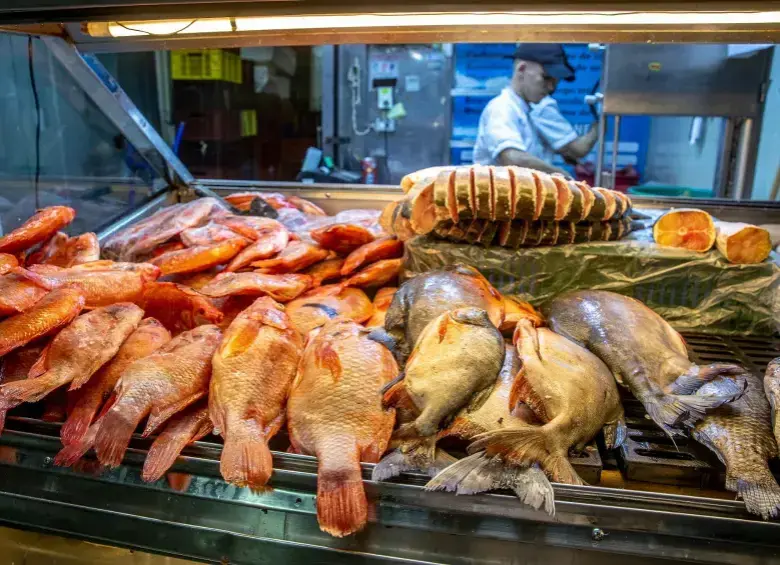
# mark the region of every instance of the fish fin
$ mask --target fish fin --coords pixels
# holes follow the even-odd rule
[[[580,485],[585,484],[571,465],[566,455],[552,453],[548,447],[550,436],[555,430],[554,420],[542,426],[525,426],[493,431],[477,436],[468,448],[470,454],[484,449],[488,456],[498,455],[511,464],[523,466],[538,462],[554,481],[569,484]]]
[[[468,413],[474,412],[483,406],[483,405],[488,399],[493,391],[495,387],[495,383],[478,392],[473,396],[468,405],[466,409]]]
[[[241,487],[247,486],[254,491],[263,489],[271,476],[273,469],[273,463],[272,456],[267,444],[267,440],[256,422],[243,421],[236,426],[228,426],[227,430],[223,431],[225,440],[220,462],[220,471],[225,481]]]
[[[545,404],[533,387],[527,381],[525,377],[525,366],[521,360],[520,368],[513,381],[508,400],[510,411],[515,409],[521,403],[528,407],[528,408],[540,422],[545,422],[549,420],[545,408]]]
[[[120,465],[133,433],[139,423],[148,412],[148,408],[134,405],[130,402],[122,403],[121,397],[99,421],[100,427],[95,438],[95,450],[101,464],[111,467],[116,467]]]
[[[780,488],[768,469],[766,469],[766,476],[759,481],[749,481],[742,479],[736,479],[732,484],[740,497],[744,500],[747,510],[752,513],[760,516],[765,520],[776,517],[780,511]]]
[[[371,340],[376,342],[382,345],[389,350],[400,364],[407,357],[406,353],[403,349],[401,341],[395,336],[393,332],[390,332],[381,327],[378,327],[371,330],[367,337]]]
[[[691,426],[701,419],[709,412],[720,406],[738,399],[743,395],[747,387],[747,381],[743,379],[736,380],[722,379],[723,386],[719,394],[700,394],[676,395],[668,394],[648,399],[643,403],[650,417],[668,433],[674,433],[674,429],[683,426]]]
[[[444,490],[461,495],[475,494],[491,490],[512,489],[521,501],[537,510],[542,509],[549,515],[554,515],[554,493],[552,487],[544,473],[537,467],[522,467],[504,463],[498,458],[490,458],[485,456],[484,452],[478,452],[456,462],[443,470],[425,485],[425,490]]]
[[[154,482],[162,478],[174,463],[186,446],[210,432],[212,424],[208,421],[203,424],[190,435],[186,434],[169,434],[158,436],[149,450],[143,467],[142,478],[145,482]]]
[[[435,448],[435,439],[432,441],[424,440],[406,442],[398,449],[391,451],[376,464],[372,472],[372,481],[383,481],[409,471],[417,471],[433,476],[456,461],[454,457],[442,450]]]
[[[102,420],[97,420],[93,425],[89,427],[87,431],[81,439],[73,443],[64,446],[55,457],[54,464],[58,466],[71,467],[77,463],[94,445]]]
[[[14,267],[8,274],[14,274],[25,279],[46,290],[52,290],[59,286],[58,281],[53,281],[50,277],[46,277],[22,267]]]
[[[30,368],[28,372],[28,378],[36,378],[44,374],[48,369],[48,356],[53,340],[44,347],[35,363]]]
[[[739,365],[723,363],[716,363],[706,366],[692,365],[690,369],[681,375],[666,388],[665,393],[673,395],[688,395],[693,394],[703,385],[719,377],[736,377],[745,374],[746,370]]]
[[[403,371],[391,381],[386,384],[381,390],[383,406],[395,406],[399,404],[403,404],[408,397],[408,392],[406,389],[404,381],[405,375]]]
[[[351,453],[336,452],[318,453],[319,462],[317,488],[317,516],[321,530],[336,537],[343,537],[359,531],[365,526],[368,516],[368,503],[363,486],[361,469],[356,445]]]
[[[0,389],[0,394],[8,398],[21,402],[35,402],[40,400],[53,391],[69,381],[68,375],[59,372],[55,370],[51,370],[35,378],[30,378],[5,384]]]
[[[0,433],[1,435],[5,425],[5,424],[8,408],[2,407],[0,407]]]
[[[66,446],[78,442],[83,438],[94,418],[97,407],[86,403],[77,403],[70,412],[66,420],[62,425],[60,434],[62,443]]]
[[[627,437],[627,430],[625,418],[622,414],[616,421],[606,424],[602,429],[606,448],[610,450],[620,447],[624,442]]]
[[[157,429],[172,416],[203,397],[205,393],[203,390],[190,396],[158,409],[155,405],[152,409],[142,436],[147,437]]]

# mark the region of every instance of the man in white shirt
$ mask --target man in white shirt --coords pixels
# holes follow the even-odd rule
[[[514,55],[513,74],[510,85],[488,103],[480,118],[477,140],[474,149],[474,161],[479,164],[512,165],[527,167],[547,172],[568,175],[565,171],[552,165],[553,154],[557,152],[572,163],[590,153],[597,140],[597,131],[595,124],[584,136],[578,136],[571,124],[561,115],[556,102],[550,97],[560,80],[573,81],[575,74],[560,44],[525,44],[519,45]]]

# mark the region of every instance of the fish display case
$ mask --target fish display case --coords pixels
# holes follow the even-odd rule
[[[462,495],[424,490],[428,476],[409,472],[387,482],[371,481],[373,464],[361,464],[370,510],[367,528],[355,535],[337,539],[321,531],[316,518],[317,459],[288,452],[289,440],[283,432],[272,440],[273,476],[266,490],[241,489],[223,480],[219,469],[222,441],[212,434],[186,447],[165,478],[150,483],[142,480],[141,469],[152,440],[135,433],[122,465],[106,471],[90,456],[68,469],[53,463],[60,446],[60,424],[46,421],[37,405],[10,413],[0,440],[0,523],[11,526],[202,561],[236,563],[306,562],[471,563],[654,563],[669,560],[703,563],[761,564],[780,562],[780,522],[754,516],[725,489],[724,467],[709,451],[689,441],[672,441],[648,420],[642,405],[628,395],[624,398],[629,438],[619,450],[607,450],[596,442],[570,462],[591,486],[554,484],[555,510],[553,516],[522,505],[512,493]],[[141,197],[108,222],[95,226],[100,242],[171,204],[250,191],[271,192],[305,197],[329,214],[355,209],[380,209],[401,195],[398,187],[230,181],[194,178],[97,60],[84,53],[99,50],[213,45],[323,43],[479,40],[490,29],[492,41],[546,40],[779,42],[780,38],[780,3],[748,2],[735,14],[733,5],[713,3],[710,19],[674,19],[669,11],[696,15],[702,4],[659,3],[654,7],[619,1],[592,7],[574,1],[554,12],[534,6],[486,6],[478,16],[456,2],[445,6],[376,6],[372,13],[388,19],[374,21],[360,4],[304,1],[285,6],[261,2],[100,1],[27,1],[0,5],[0,26],[13,33],[36,34],[57,62],[150,167],[155,177]],[[779,336],[715,335],[702,332],[683,334],[695,363],[735,362],[762,376],[771,359],[780,356]],[[757,224],[780,223],[780,204],[708,200],[696,205],[723,220]],[[223,21],[207,29],[190,24],[189,33],[156,32],[154,19],[198,23],[194,18]],[[687,200],[634,198],[637,211],[683,206]],[[144,21],[143,33],[122,34],[115,22]],[[645,21],[610,19],[627,10],[650,10]],[[316,26],[301,18],[305,13],[330,18]],[[578,23],[563,15],[581,11],[590,23]]]

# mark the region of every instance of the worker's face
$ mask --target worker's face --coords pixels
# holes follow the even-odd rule
[[[551,95],[555,90],[557,86],[558,80],[546,74],[542,65],[535,62],[527,61],[517,61],[515,64],[515,74],[514,81],[521,96],[529,103],[538,103],[546,96]]]

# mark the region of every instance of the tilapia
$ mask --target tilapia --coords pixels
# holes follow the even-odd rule
[[[312,279],[309,275],[297,274],[265,274],[253,272],[244,272],[238,273],[226,272],[218,275],[208,284],[201,289],[202,294],[212,297],[220,297],[236,295],[245,295],[258,296],[267,295],[281,302],[288,302],[298,297],[312,285]]]
[[[384,332],[378,330],[371,336],[392,348],[398,359],[404,359],[414,347],[423,329],[433,320],[443,313],[458,308],[473,307],[485,310],[494,326],[501,327],[504,315],[504,306],[503,299],[496,289],[475,269],[464,265],[456,264],[437,271],[432,271],[418,275],[401,285],[387,312]]]
[[[19,227],[0,238],[0,252],[14,254],[30,248],[39,243],[45,242],[53,236],[61,229],[69,224],[75,217],[76,213],[74,209],[66,206],[51,206],[38,211]]]
[[[385,405],[402,409],[409,415],[400,419],[402,425],[392,434],[397,443],[397,450],[387,455],[375,468],[373,474],[374,480],[383,480],[405,469],[417,469],[431,473],[437,472],[435,444],[437,432],[446,419],[454,415],[477,395],[484,399],[496,381],[504,360],[505,348],[502,336],[490,320],[486,311],[478,308],[460,308],[446,312],[430,322],[422,332],[402,374],[384,393],[383,401]]]
[[[289,233],[285,227],[275,221],[279,228],[261,235],[251,244],[236,255],[226,267],[227,271],[232,272],[248,266],[255,261],[268,259],[273,257],[285,249],[289,241]]]
[[[442,490],[453,491],[459,494],[474,494],[490,490],[512,489],[523,502],[537,509],[543,508],[549,515],[554,513],[554,496],[552,488],[544,473],[535,466],[519,466],[506,463],[498,457],[489,457],[480,451],[456,462],[443,470],[426,484],[426,490]],[[504,361],[496,382],[486,399],[477,396],[456,414],[450,426],[438,434],[439,439],[451,437],[469,441],[484,433],[530,423],[524,410],[511,410],[509,403],[510,394],[516,377],[521,368],[519,357],[515,348],[506,344]]]
[[[316,245],[312,245],[301,241],[296,241],[290,243],[279,255],[271,259],[251,262],[252,267],[263,270],[261,272],[272,274],[278,274],[293,273],[304,269],[322,260],[326,259],[329,255],[328,251]]]
[[[337,257],[337,258],[325,260],[314,265],[305,271],[306,274],[312,277],[312,287],[319,287],[324,282],[342,278],[341,277],[341,270],[345,260]]]
[[[353,322],[341,319],[329,322],[307,342],[288,401],[288,430],[293,449],[298,453],[314,455],[318,458],[317,515],[320,529],[340,538],[361,530],[367,522],[368,504],[362,482],[361,462],[377,462],[386,448],[391,435],[395,419],[394,410],[383,407],[380,390],[398,374],[398,367],[390,352],[380,345],[368,339],[366,329]]]
[[[227,482],[256,489],[262,488],[271,476],[273,464],[268,442],[278,431],[284,423],[286,401],[303,348],[302,339],[281,306],[269,297],[258,299],[247,309],[238,315],[226,331],[223,339],[213,358],[213,372],[209,395],[209,411],[216,430],[225,439],[220,464],[221,474]]]
[[[287,229],[279,222],[270,218],[255,216],[238,216],[230,214],[211,219],[214,223],[225,226],[234,232],[252,241],[255,241],[266,235]]]
[[[327,285],[314,290],[286,304],[286,312],[298,332],[305,336],[313,329],[321,326],[330,320],[341,317],[360,323],[364,322],[370,318],[373,312],[372,303],[363,290],[355,288],[341,288],[336,285]]]
[[[6,253],[0,253],[0,275],[4,275],[10,271],[14,268],[19,266],[19,262],[17,258],[13,255]]]
[[[145,284],[142,295],[138,303],[148,316],[155,318],[175,335],[205,324],[219,324],[223,318],[223,314],[209,298],[201,293],[184,285],[170,282],[150,282]]]
[[[227,263],[249,244],[248,239],[241,237],[234,238],[207,245],[201,245],[166,253],[149,261],[154,265],[160,268],[161,273],[165,275],[203,271],[224,263]]]
[[[619,383],[627,385],[633,394],[644,406],[649,416],[670,436],[681,435],[680,426],[693,424],[711,410],[740,397],[745,387],[744,380],[737,378],[726,381],[709,395],[692,395],[705,383],[722,376],[736,377],[744,372],[744,368],[731,364],[717,363],[707,366],[698,366],[689,360],[686,347],[682,337],[657,314],[636,299],[605,291],[575,291],[555,298],[549,305],[548,323],[553,330],[589,349],[604,361]]]
[[[124,371],[115,389],[116,399],[110,409],[91,426],[83,439],[64,448],[57,454],[55,464],[68,466],[73,464],[94,445],[98,459],[104,466],[115,467],[120,464],[134,430],[145,417],[149,416],[143,435],[148,436],[172,416],[206,395],[212,368],[211,359],[221,340],[222,334],[218,327],[213,325],[205,325],[181,334],[149,355],[134,362]]]
[[[142,479],[146,482],[153,482],[159,480],[175,462],[183,449],[188,445],[208,435],[213,429],[213,425],[209,417],[207,403],[204,399],[172,417],[150,447],[142,471]]]
[[[71,322],[83,309],[85,302],[84,296],[76,289],[59,289],[50,292],[27,310],[0,322],[0,357],[39,338],[47,335],[61,328]]]
[[[26,262],[28,265],[38,263],[53,265],[66,268],[79,264],[100,260],[100,249],[96,233],[86,233],[73,237],[68,237],[64,232],[58,232],[37,251],[29,255]]]
[[[739,399],[708,412],[690,431],[694,439],[712,450],[726,466],[726,488],[743,498],[748,511],[761,516],[764,520],[777,516],[780,509],[780,489],[768,465],[768,460],[778,456],[778,446],[772,431],[770,409],[760,377],[747,373],[743,377],[747,384],[745,392]],[[705,384],[696,392],[696,396],[716,397],[729,395],[734,384],[727,378],[721,377]]]
[[[208,246],[212,245],[239,237],[237,233],[225,226],[212,221],[202,226],[193,228],[189,228],[181,232],[179,236],[185,247]]]
[[[27,310],[34,305],[48,293],[48,288],[35,281],[30,280],[26,275],[13,272],[8,273],[0,276],[0,316],[11,316]],[[12,271],[17,267],[11,267]]]
[[[70,391],[82,387],[98,369],[114,357],[122,344],[136,328],[143,317],[143,312],[138,306],[128,303],[118,303],[113,305],[95,309],[81,315],[59,332],[43,352],[39,367],[45,371],[38,377],[3,385],[0,389],[0,396],[23,402],[33,402],[39,400],[59,387],[70,383]]]
[[[387,259],[378,261],[369,265],[360,271],[352,275],[341,283],[341,287],[357,287],[366,288],[382,286],[395,281],[400,273],[403,266],[403,259]]]
[[[69,393],[69,404],[68,417],[60,432],[63,445],[68,445],[82,439],[93,420],[109,397],[122,374],[133,362],[149,355],[170,341],[171,335],[160,322],[153,318],[145,318],[122,344],[114,357],[97,371],[83,387]]]
[[[764,378],[764,388],[766,395],[771,407],[771,417],[774,435],[780,446],[780,419],[777,415],[777,412],[780,407],[780,357],[777,357],[768,364]]]
[[[27,379],[30,370],[39,358],[46,345],[45,340],[40,340],[18,349],[17,349],[3,357],[0,361],[0,384],[3,385]],[[0,394],[0,433],[2,432],[8,411],[22,403],[19,401],[13,400]]]
[[[287,198],[290,203],[302,212],[308,215],[317,216],[327,216],[326,212],[318,206],[307,200],[294,195]]]
[[[515,465],[538,464],[554,481],[571,484],[584,484],[568,460],[569,450],[579,452],[603,429],[607,448],[611,449],[621,445],[626,436],[624,415],[617,388],[609,369],[598,357],[574,342],[546,328],[535,328],[529,320],[520,320],[514,338],[521,366],[520,372],[516,375],[509,399],[510,409],[523,415],[523,421],[528,423],[515,422],[512,426],[478,435],[468,450],[472,453],[483,449],[488,457],[496,455]]]
[[[362,226],[354,224],[332,224],[311,231],[310,234],[313,240],[319,244],[323,249],[333,250],[342,255],[346,255],[358,248],[374,240],[374,236],[369,230]]]
[[[394,259],[402,256],[404,248],[403,242],[394,237],[387,237],[372,241],[359,247],[350,253],[345,260],[341,269],[341,275],[346,276],[350,275],[363,265],[373,263],[381,260]]]
[[[385,319],[387,311],[397,290],[399,290],[395,287],[385,287],[379,289],[375,295],[373,302],[373,313],[370,319],[367,321],[365,325],[370,328],[377,327],[384,327]]]

